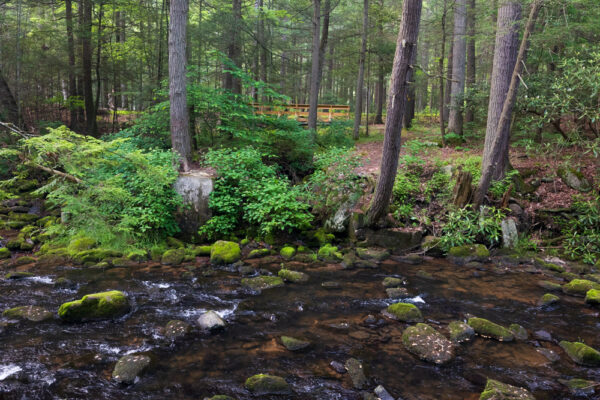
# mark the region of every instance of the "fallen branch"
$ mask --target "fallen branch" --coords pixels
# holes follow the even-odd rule
[[[72,182],[80,184],[84,182],[80,179],[70,174],[66,173],[47,167],[31,162],[27,164],[33,167],[44,171],[54,175],[59,176],[68,180]]]
[[[23,131],[12,123],[7,123],[0,121],[0,126],[4,127],[6,129],[11,133],[15,134],[25,139],[30,137],[32,136],[28,134]]]

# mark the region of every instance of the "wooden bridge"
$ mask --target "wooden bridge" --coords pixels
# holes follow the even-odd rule
[[[308,104],[267,105],[255,103],[253,105],[256,114],[275,115],[278,117],[286,116],[289,118],[295,119],[304,125],[308,122],[309,108]],[[350,106],[342,105],[319,104],[318,106],[317,117],[317,121],[329,123],[334,120],[339,119],[349,119],[350,115]]]

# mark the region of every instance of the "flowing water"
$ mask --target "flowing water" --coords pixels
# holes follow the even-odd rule
[[[307,272],[311,278],[308,284],[291,284],[257,293],[240,287],[241,275],[232,268],[211,269],[205,259],[199,259],[194,266],[176,267],[143,264],[128,268],[94,269],[71,266],[44,269],[30,268],[37,276],[19,280],[0,280],[0,310],[21,305],[38,305],[54,311],[63,303],[93,292],[116,289],[126,292],[132,301],[132,311],[120,320],[69,324],[56,320],[40,323],[13,322],[0,318],[0,398],[5,399],[198,399],[222,393],[240,399],[254,398],[244,388],[245,378],[258,373],[271,373],[286,378],[295,394],[273,399],[362,399],[362,392],[353,389],[349,375],[336,373],[329,365],[333,360],[343,363],[351,356],[363,361],[371,389],[380,383],[397,399],[478,399],[488,377],[530,389],[538,400],[575,398],[559,380],[577,378],[600,381],[600,369],[576,366],[558,346],[558,340],[581,341],[600,349],[600,321],[597,309],[586,307],[581,298],[563,296],[555,309],[541,310],[536,303],[545,290],[537,286],[537,281],[549,278],[517,268],[502,269],[489,265],[475,270],[454,265],[442,260],[428,259],[419,267],[389,260],[376,269],[344,270],[338,265],[292,263],[291,268]],[[519,323],[531,333],[528,341],[505,343],[479,337],[459,347],[457,358],[442,368],[419,360],[405,350],[400,337],[407,324],[385,318],[380,312],[393,301],[387,298],[382,282],[385,276],[403,276],[409,296],[402,300],[414,302],[422,311],[426,321],[445,333],[448,322],[477,315],[504,325]],[[197,317],[205,310],[215,310],[229,323],[225,330],[211,335],[194,328],[189,335],[172,343],[164,338],[160,330],[169,320],[181,319],[195,326]],[[116,361],[125,354],[144,352],[152,355],[153,364],[133,386],[120,386],[109,379]],[[279,343],[281,334],[310,340],[312,346],[303,352],[290,352]],[[278,263],[264,265],[253,259],[253,266],[276,272]],[[548,349],[557,353],[561,359],[553,363],[543,354]],[[338,289],[327,289],[320,285],[328,280],[340,283]],[[421,278],[418,269],[432,274],[434,279]],[[60,276],[68,279],[72,284],[56,284]],[[550,333],[551,340],[538,339]]]

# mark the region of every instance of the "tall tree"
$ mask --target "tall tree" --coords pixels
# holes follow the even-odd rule
[[[467,60],[466,83],[467,89],[472,89],[476,81],[476,51],[475,30],[476,0],[469,0],[469,6],[467,24],[467,33],[468,37],[467,44]],[[467,101],[465,116],[465,122],[474,122],[474,107],[471,101]]]
[[[169,92],[170,102],[170,126],[172,146],[174,151],[179,155],[184,171],[189,170],[191,154],[191,143],[189,129],[189,120],[187,102],[186,79],[186,65],[187,61],[186,52],[187,27],[188,19],[189,4],[188,0],[171,0],[170,7],[170,20],[168,45],[169,51],[169,80],[170,88]]]
[[[516,101],[520,78],[525,61],[529,42],[529,38],[533,30],[540,9],[543,4],[543,0],[535,0],[532,4],[526,27],[521,42],[512,73],[509,86],[503,104],[496,130],[494,139],[490,147],[489,153],[482,165],[482,175],[480,179],[479,185],[475,193],[473,202],[476,209],[480,207],[493,179],[494,173],[508,159],[508,136],[512,110]],[[498,133],[507,132],[506,137]],[[496,45],[496,53],[498,50],[498,42]],[[498,22],[501,18],[499,12]]]
[[[400,29],[398,35],[388,98],[385,130],[380,175],[376,186],[375,193],[367,213],[367,223],[373,224],[380,220],[386,213],[391,199],[392,191],[398,167],[398,160],[401,144],[402,123],[408,86],[413,70],[409,64],[416,49],[422,5],[422,0],[404,0]]]
[[[368,14],[369,2],[368,0],[364,0],[363,5],[363,14],[362,31],[361,48],[359,58],[359,69],[356,88],[355,109],[355,113],[353,133],[353,138],[358,141],[359,135],[359,130],[360,128],[363,104],[363,99],[365,66],[367,46],[368,28]],[[368,112],[367,115],[367,119],[366,123],[368,124]]]
[[[320,62],[319,58],[321,53],[320,52],[321,3],[321,0],[313,0],[312,34],[312,49],[311,72],[309,99],[308,129],[315,131],[317,126],[317,116],[318,106],[319,86],[320,82],[317,78],[319,74]]]
[[[463,124],[462,107],[464,95],[465,79],[466,43],[466,23],[467,17],[466,0],[455,0],[454,15],[454,22],[452,72],[451,97],[450,111],[447,131],[462,135],[463,131]]]
[[[446,21],[448,8],[447,5],[447,0],[443,0],[443,6],[441,20],[441,32],[440,51],[440,55],[438,63],[439,67],[438,71],[439,75],[439,107],[440,131],[442,146],[446,146],[445,137],[445,95],[444,66],[444,60],[446,40]],[[449,75],[446,79],[450,79]]]
[[[227,55],[236,67],[241,67],[241,45],[239,36],[239,32],[242,21],[241,0],[232,0],[232,20],[227,31],[227,38],[228,42]],[[230,90],[236,94],[241,94],[241,80],[229,73],[226,73],[224,77],[224,88]]]
[[[374,121],[375,124],[383,124],[383,104],[385,100],[385,67],[384,62],[385,62],[382,49],[379,49],[377,56],[377,80],[375,93],[376,109],[376,113]],[[380,18],[378,18],[377,25],[377,32],[379,39],[383,39],[383,23]],[[383,11],[384,5],[384,0],[380,0],[380,7]]]
[[[72,102],[77,95],[75,64],[75,50],[73,28],[73,19],[72,0],[65,0],[65,9],[66,27],[67,37],[68,67],[68,96]],[[77,119],[78,113],[73,103],[70,103],[70,115],[69,126],[72,130],[76,127],[78,118]]]
[[[82,52],[83,86],[86,126],[86,133],[97,137],[98,130],[96,118],[96,105],[94,99],[92,83],[92,20],[93,4],[92,0],[82,0],[82,24],[81,34]]]
[[[18,125],[19,121],[18,108],[17,103],[0,69],[0,121],[5,122],[9,122]]]

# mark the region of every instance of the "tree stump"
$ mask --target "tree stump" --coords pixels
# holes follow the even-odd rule
[[[456,184],[453,190],[453,204],[458,207],[461,208],[465,207],[470,201],[473,193],[472,182],[472,176],[470,172],[464,171],[459,171]]]

